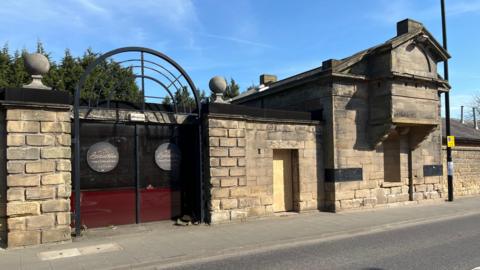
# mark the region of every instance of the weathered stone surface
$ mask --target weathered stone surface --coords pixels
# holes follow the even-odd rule
[[[221,188],[212,188],[211,190],[211,194],[212,198],[228,198],[230,193],[229,189]]]
[[[24,173],[25,171],[25,162],[21,161],[8,161],[7,164],[7,173],[11,174]]]
[[[7,124],[7,132],[29,133],[35,133],[39,132],[40,128],[40,123],[38,122],[15,121],[8,121]]]
[[[12,175],[8,175],[7,178],[7,185],[10,187],[21,187],[34,186],[38,186],[40,183],[40,176],[38,175],[32,175],[18,174],[14,174]]]
[[[8,230],[10,231],[25,230],[26,228],[26,218],[24,217],[16,217],[14,218],[9,218],[7,222]]]
[[[41,240],[40,235],[40,231],[13,231],[8,233],[8,246],[10,247],[14,247],[27,246],[36,245],[40,244]]]
[[[7,159],[10,160],[35,160],[39,158],[40,156],[40,151],[38,148],[24,147],[9,147],[7,150]]]
[[[245,156],[245,149],[243,148],[232,148],[228,149],[229,156],[232,157],[241,157]]]
[[[7,201],[24,201],[25,199],[25,189],[23,188],[9,188],[7,191]]]
[[[67,182],[70,182],[71,178],[71,174],[69,172],[65,172],[63,173],[59,173],[43,175],[41,179],[42,186],[43,185],[54,185],[63,184]]]
[[[67,134],[71,133],[71,127],[70,123],[66,122],[41,122],[41,129],[40,127],[41,132],[46,133],[67,133]]]
[[[222,199],[221,202],[221,209],[223,209],[225,210],[237,208],[238,203],[237,199]]]
[[[210,175],[213,177],[217,177],[228,176],[229,174],[229,169],[227,168],[211,168],[210,171]]]
[[[235,147],[237,144],[237,139],[235,138],[220,138],[220,146],[223,147]]]
[[[8,203],[7,204],[7,216],[29,215],[39,215],[40,213],[40,207],[39,203],[35,202],[10,202]]]
[[[245,168],[241,167],[237,168],[233,168],[229,169],[229,175],[232,176],[242,176],[246,175],[246,171]]]
[[[62,212],[69,211],[69,202],[66,200],[62,200],[56,199],[58,200],[50,200],[42,202],[41,207],[43,213],[58,212]]]
[[[51,111],[40,110],[34,109],[10,109],[8,110],[7,111],[7,120],[13,120],[34,121],[55,121],[56,119],[56,113]]]
[[[36,146],[47,146],[54,145],[55,141],[55,138],[51,135],[33,134],[35,135],[27,135],[26,138],[26,143],[27,145]]]
[[[27,188],[26,191],[26,199],[29,200],[34,200],[53,199],[55,196],[55,188],[51,187],[37,187],[33,188]]]
[[[57,163],[56,169],[59,171],[71,171],[71,164],[70,160],[58,160]]]
[[[56,213],[56,220],[59,225],[70,225],[71,221],[71,213],[69,212],[59,212],[61,213]]]
[[[55,161],[41,160],[43,161],[28,162],[26,163],[25,168],[26,173],[37,173],[54,172],[55,170],[56,165]]]
[[[236,178],[222,178],[221,181],[221,187],[229,187],[236,186],[238,183],[238,179]]]
[[[71,158],[71,149],[68,147],[47,147],[41,149],[41,157],[44,158],[48,159],[63,158]]]
[[[57,135],[56,138],[59,145],[66,146],[70,146],[71,144],[71,135],[69,134],[64,134],[62,135]]]
[[[43,229],[48,228],[52,228],[55,224],[55,216],[51,214],[45,214],[47,215],[32,216],[26,217],[26,226],[27,230]]]
[[[58,228],[49,230],[46,230],[42,231],[42,235],[41,239],[42,243],[57,242],[62,241],[66,241],[71,239],[71,231],[70,227],[66,227],[62,228]]]
[[[8,134],[7,137],[7,146],[21,146],[25,144],[25,135],[13,134]]]

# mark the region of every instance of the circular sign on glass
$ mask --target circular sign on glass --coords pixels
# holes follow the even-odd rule
[[[159,167],[163,170],[167,171],[171,171],[173,169],[178,169],[180,164],[181,158],[181,153],[179,149],[175,144],[171,143],[164,143],[157,147],[157,148],[155,152],[155,161],[158,167]]]
[[[114,169],[117,165],[119,161],[119,154],[117,148],[113,145],[107,142],[99,142],[94,144],[88,149],[87,154],[87,162],[90,168],[96,172],[105,173],[110,171]]]

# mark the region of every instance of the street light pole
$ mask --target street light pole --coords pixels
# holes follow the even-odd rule
[[[453,201],[454,198],[453,193],[453,170],[452,151],[451,147],[447,144],[447,157],[448,179],[447,177],[448,185],[448,201]],[[446,133],[447,139],[451,135],[450,120],[450,107],[449,90],[445,94],[445,105],[446,129]],[[446,24],[445,5],[445,1],[441,0],[441,8],[442,24],[443,46],[446,51],[447,49],[447,45]],[[449,80],[448,65],[448,59],[444,61],[444,78],[447,82]]]

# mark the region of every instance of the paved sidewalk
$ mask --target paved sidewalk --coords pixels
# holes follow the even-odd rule
[[[121,226],[115,229],[102,229],[90,230],[85,237],[72,243],[60,244],[13,250],[0,250],[0,269],[118,269],[145,268],[201,258],[264,250],[277,247],[321,241],[394,228],[414,224],[480,213],[480,198],[462,198],[450,203],[445,202],[350,212],[344,212],[335,214],[320,212],[267,218],[240,223],[211,226],[203,225],[183,227],[174,226],[169,222],[165,222],[137,225]],[[72,251],[84,250],[87,255],[43,261],[38,257],[41,253],[61,250],[64,255]],[[95,253],[96,245],[111,244],[120,250]]]

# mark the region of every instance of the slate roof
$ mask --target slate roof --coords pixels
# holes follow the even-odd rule
[[[467,122],[463,125],[459,120],[455,119],[451,119],[450,123],[451,129],[451,134],[456,137],[456,141],[460,141],[473,142],[480,143],[480,130],[475,130],[472,122]],[[446,129],[445,120],[443,117],[442,122],[442,134],[445,139],[446,136]]]
[[[321,66],[275,82],[269,85],[269,89],[262,91],[250,91],[229,100],[234,103],[239,100],[252,98],[270,94],[273,94],[277,88],[283,88],[288,85],[307,80],[309,78],[325,75],[331,75],[333,74],[365,79],[365,76],[353,74],[348,74],[347,70],[354,65],[370,55],[387,50],[391,50],[420,35],[426,35],[429,37],[426,41],[435,49],[434,51],[439,59],[445,60],[451,57],[449,53],[438,43],[430,32],[422,25],[422,27],[418,29],[392,38],[383,43],[359,52],[340,60],[326,60]],[[440,75],[437,76],[439,80],[443,81]],[[448,84],[445,80],[445,84],[448,88]]]

